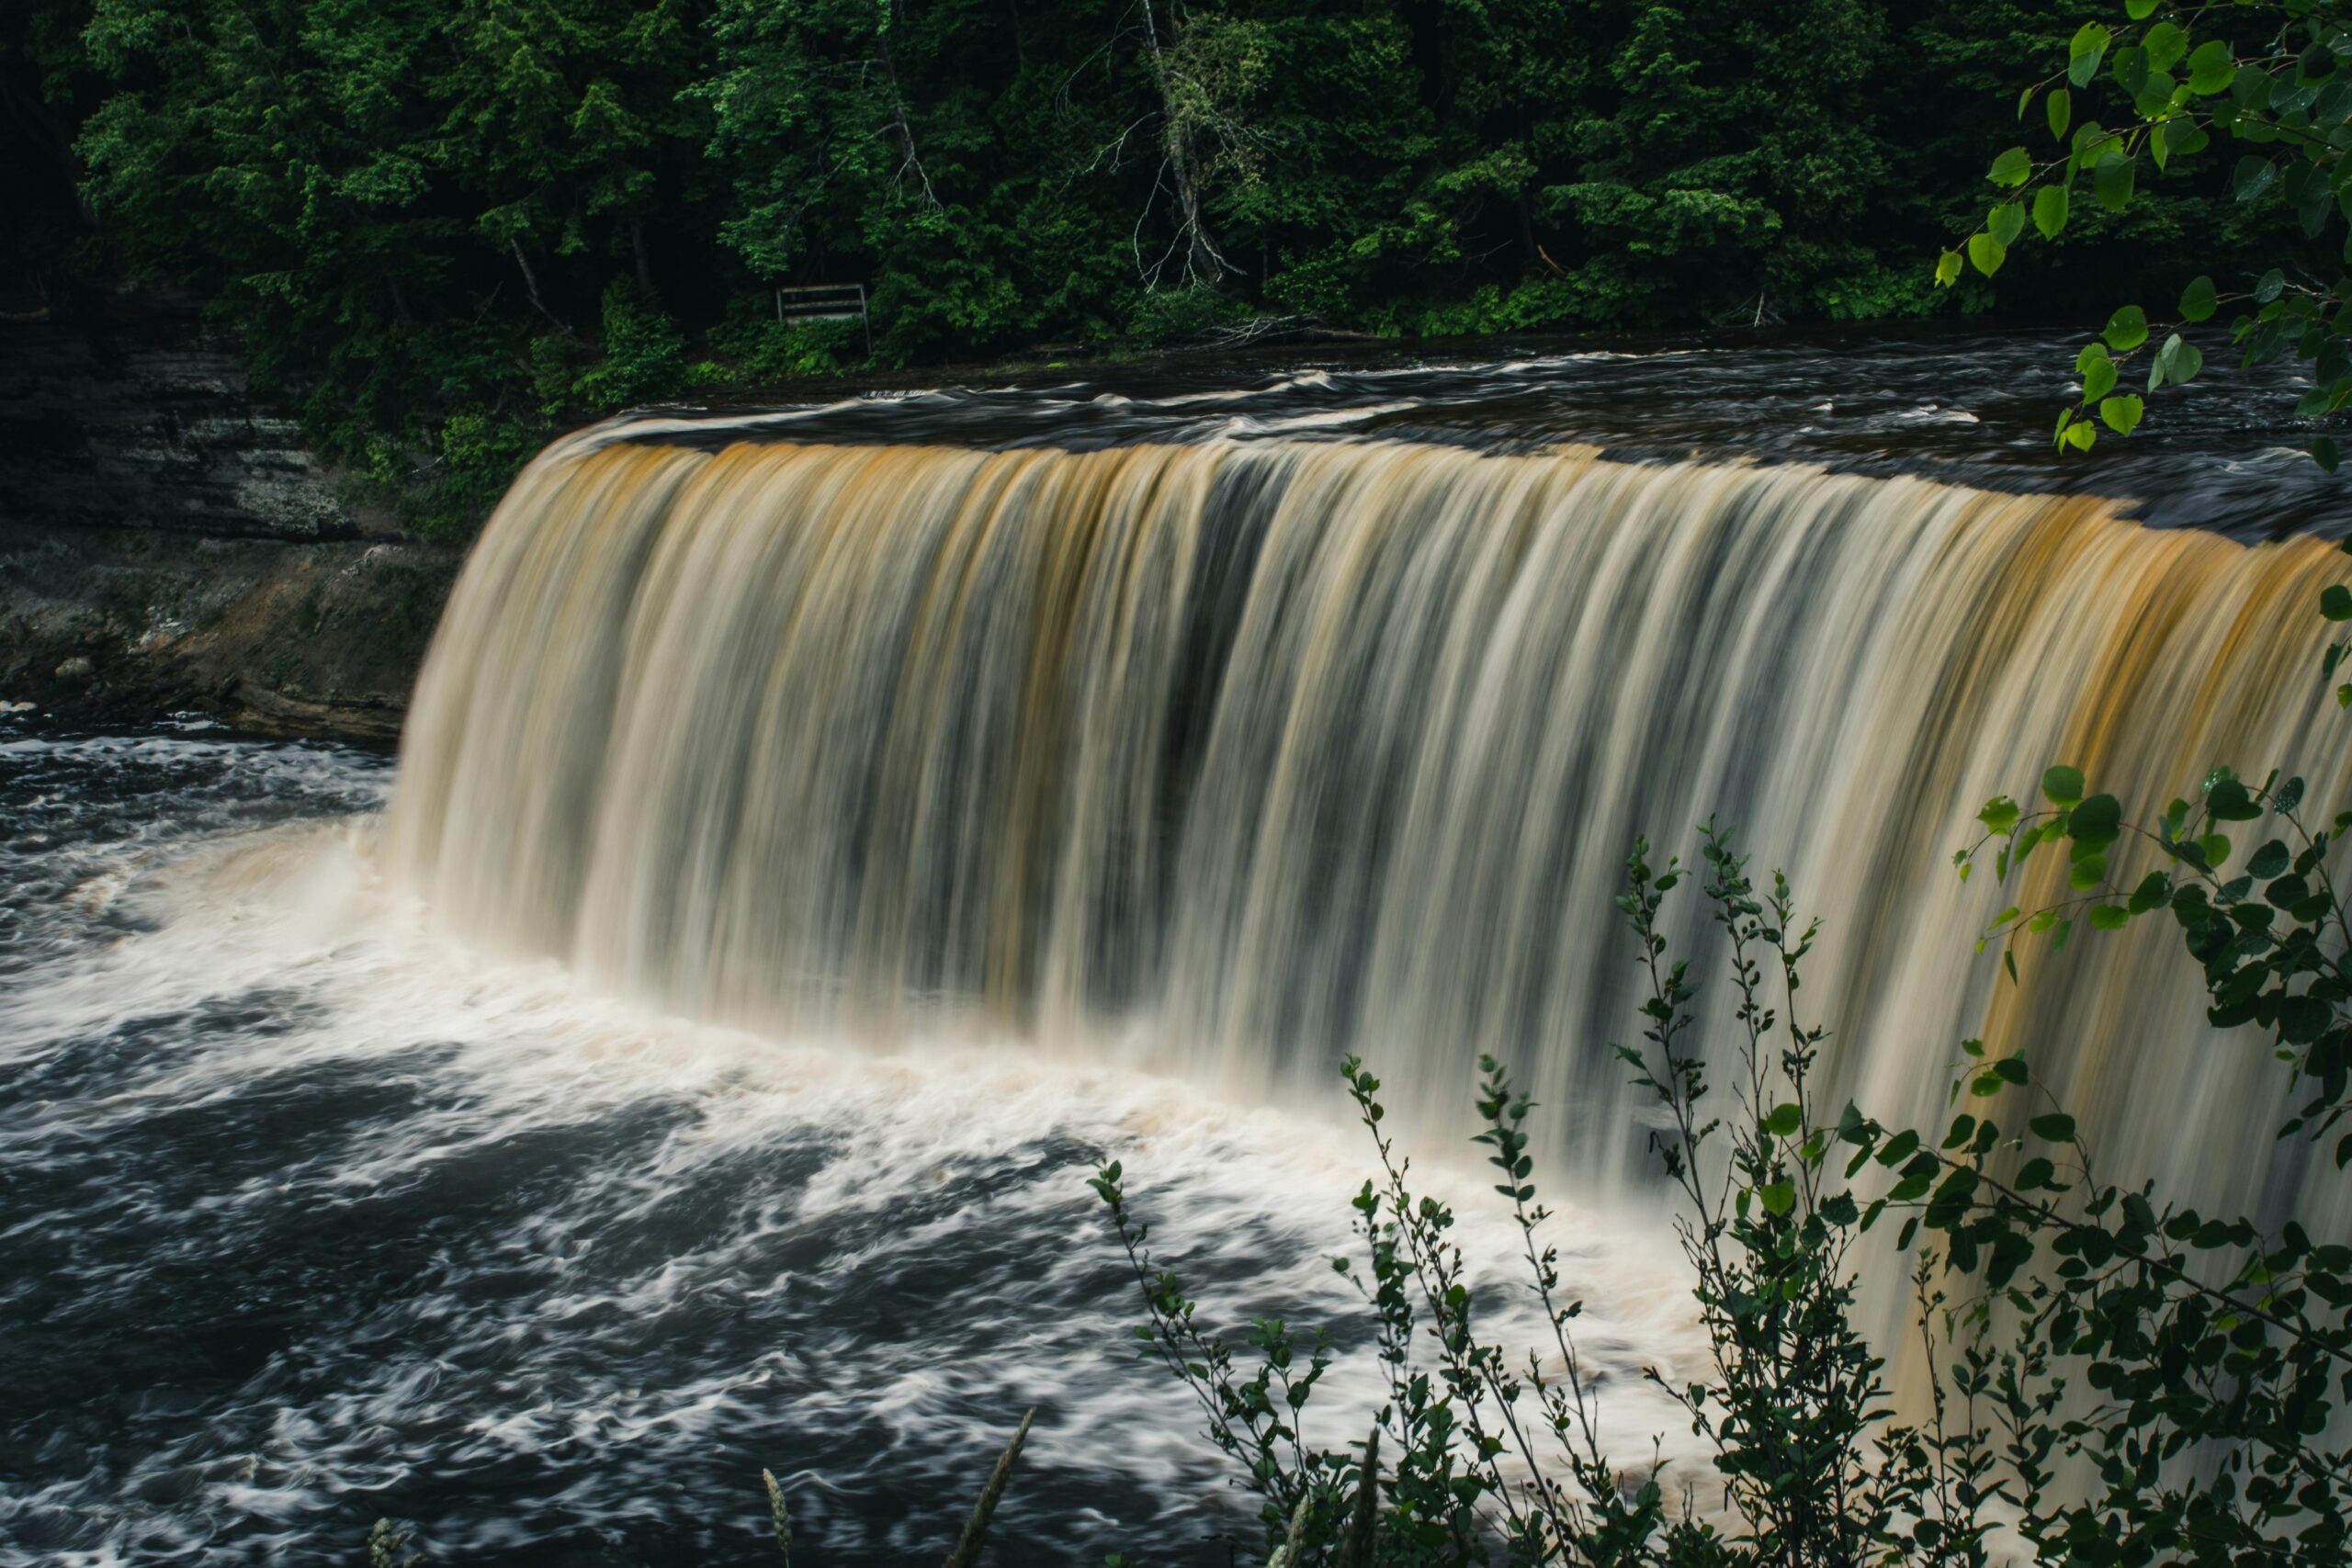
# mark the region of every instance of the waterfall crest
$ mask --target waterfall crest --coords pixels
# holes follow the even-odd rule
[[[602,984],[669,1009],[768,1030],[846,1026],[876,1037],[947,1021],[1120,1048],[1250,1093],[1322,1078],[1341,1051],[1363,1052],[1408,1105],[1459,1105],[1478,1051],[1511,1058],[1589,1171],[1629,1169],[1639,1140],[1607,1042],[1634,1035],[1632,952],[1611,901],[1636,831],[1688,854],[1691,824],[1715,813],[1826,921],[1803,1004],[1832,1025],[1831,1087],[1888,1118],[1937,1116],[1959,1039],[2027,1045],[2116,1168],[2177,1173],[2199,1146],[2245,1151],[2195,1183],[2209,1201],[2291,1201],[2301,1152],[2271,1153],[2264,1129],[2286,1085],[2254,1041],[2216,1039],[2178,947],[2153,930],[2024,953],[2015,988],[1973,941],[1998,906],[2058,891],[1962,886],[1949,865],[1978,805],[2064,759],[2152,810],[2225,760],[2250,773],[2301,761],[2323,803],[2352,784],[2317,671],[2319,589],[2342,575],[2328,546],[2143,529],[2100,499],[2027,497],[1792,467],[1631,466],[1573,448],[1518,457],[1385,442],[1213,441],[1080,451],[885,446],[571,445],[532,466],[493,517],[452,599],[415,697],[384,853],[460,932],[504,953],[560,957]]]

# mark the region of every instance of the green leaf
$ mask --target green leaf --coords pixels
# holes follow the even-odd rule
[[[2071,809],[2068,818],[2069,836],[2079,840],[2089,840],[2100,846],[2112,841],[2117,835],[2120,825],[2120,805],[2112,794],[2099,794],[2084,800]]]
[[[2327,620],[2337,622],[2352,620],[2352,589],[2339,584],[2330,585],[2324,590],[2321,599],[2321,612]]]
[[[2098,406],[2098,414],[2103,423],[2119,434],[2129,435],[2141,420],[2144,405],[2142,397],[2132,394],[2102,398]]]
[[[2131,20],[2142,20],[2152,15],[2159,0],[2126,0],[2126,14]]]
[[[2147,389],[2154,391],[2166,383],[2182,384],[2193,378],[2202,367],[2202,354],[2177,333],[2169,335],[2152,361]]]
[[[2128,45],[2116,51],[2110,63],[2110,73],[2126,94],[2136,96],[2147,81],[2152,69],[2145,49],[2135,45]]]
[[[1980,232],[1971,237],[1967,243],[1968,258],[1980,273],[1989,276],[1996,273],[2006,259],[2006,248],[1989,232]]]
[[[2151,28],[2143,37],[2142,47],[2145,50],[2151,71],[2166,72],[2188,51],[2188,35],[2176,24],[2166,20]]]
[[[2089,359],[2089,365],[2083,377],[2083,395],[2086,401],[2094,402],[2105,397],[2114,387],[2119,374],[2114,360],[2102,351]]]
[[[1978,814],[1978,819],[1991,833],[2001,834],[2009,832],[2019,819],[2020,812],[2018,805],[2006,796],[1995,796]]]
[[[1764,1122],[1765,1130],[1777,1137],[1789,1137],[1798,1132],[1802,1124],[1802,1110],[1796,1103],[1783,1103],[1773,1110]]]
[[[2201,96],[2211,96],[2227,90],[2234,80],[2238,70],[2228,43],[2213,39],[2199,46],[2188,55],[2188,85],[2192,92]]]
[[[2129,922],[2129,912],[2121,906],[2109,903],[2094,906],[2088,912],[2088,918],[2094,929],[2107,931],[2121,929]]]
[[[2076,1136],[2075,1119],[2068,1114],[2052,1112],[2030,1118],[2029,1125],[2034,1135],[2047,1142],[2058,1144],[2072,1144]]]
[[[2068,89],[2062,86],[2052,91],[2045,101],[2045,112],[2050,131],[2053,139],[2063,142],[2071,123],[2071,95]]]
[[[2181,316],[2191,322],[2199,322],[2209,320],[2214,313],[2218,305],[2217,290],[2210,276],[2199,276],[2185,289],[2179,306]]]
[[[2031,176],[2032,164],[2027,149],[2018,145],[2004,151],[1993,161],[1987,177],[1993,184],[2012,186],[2024,185]]]
[[[2100,154],[2093,171],[2093,187],[2096,199],[2109,210],[2120,210],[2129,205],[2133,191],[2137,160],[2123,152],[2110,152]]]
[[[2037,229],[2045,239],[2054,240],[2064,231],[2068,216],[2069,196],[2067,187],[2062,185],[2050,185],[2036,192],[2032,209],[2032,219]]]
[[[1792,1209],[1794,1201],[1794,1188],[1790,1181],[1780,1181],[1758,1189],[1758,1197],[1767,1212],[1775,1216],[1786,1215]]]
[[[2084,775],[2079,770],[2070,766],[2055,765],[2047,770],[2041,781],[2042,794],[2054,805],[2064,807],[2071,807],[2082,802],[2085,784]]]
[[[2311,453],[2314,460],[2327,472],[2333,473],[2337,470],[2339,460],[2337,444],[2332,436],[2321,435],[2313,438],[2311,446]]]
[[[2231,188],[2233,197],[2240,202],[2251,201],[2269,187],[2276,176],[2276,167],[2267,160],[2249,155],[2241,158],[2233,172]]]
[[[2283,271],[2274,268],[2265,274],[2255,286],[2252,297],[2256,304],[2267,305],[2279,299],[2284,288]]]
[[[1962,256],[1958,250],[1943,252],[1938,261],[1935,271],[1935,282],[1939,287],[1949,287],[1957,281],[1962,270]]]
[[[2020,203],[2011,202],[1993,208],[1988,215],[1987,231],[2005,250],[2015,243],[2024,228],[2026,220],[2025,209]]]
[[[2096,427],[2087,422],[2077,422],[2066,425],[2062,434],[2062,444],[2081,451],[2088,451],[2095,443],[2097,434]]]
[[[2229,821],[2251,820],[2262,816],[2262,807],[2253,798],[2243,782],[2233,777],[2225,777],[2216,781],[2206,794],[2206,807],[2215,820]]]
[[[2109,29],[2096,22],[2086,22],[2075,33],[2069,45],[2068,78],[2076,88],[2087,86],[2096,74],[2111,39]]]
[[[2144,310],[2135,305],[2130,305],[2114,311],[2101,335],[2109,347],[2118,353],[2129,352],[2145,342],[2149,334]]]

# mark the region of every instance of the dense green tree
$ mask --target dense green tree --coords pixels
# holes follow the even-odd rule
[[[548,428],[644,399],[847,366],[866,351],[855,330],[775,321],[767,291],[808,282],[867,285],[876,361],[971,358],[1074,341],[1182,339],[1252,320],[1410,334],[1551,328],[1622,329],[2073,307],[2162,273],[2185,246],[2235,267],[2294,240],[2291,204],[2231,201],[2224,172],[2177,164],[2113,214],[2078,201],[2065,247],[2040,250],[1939,296],[1928,264],[1984,213],[1984,147],[2012,135],[2021,62],[2063,61],[2088,0],[30,0],[0,32],[0,108],[18,156],[0,175],[24,220],[0,244],[10,298],[114,270],[197,293],[242,334],[257,374],[298,395],[324,450],[447,523],[471,515]]]

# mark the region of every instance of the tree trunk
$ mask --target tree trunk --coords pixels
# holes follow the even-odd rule
[[[1157,26],[1152,0],[1144,0],[1143,9],[1155,80],[1162,101],[1164,164],[1173,181],[1180,217],[1179,242],[1185,250],[1185,269],[1188,278],[1215,286],[1226,275],[1227,265],[1207,233],[1201,209],[1202,175],[1190,122],[1178,107]]]
[[[633,216],[628,224],[637,281],[650,299],[654,293],[654,284],[642,220]]]
[[[536,310],[553,324],[569,334],[570,328],[548,309],[540,293],[537,278],[517,237],[510,236],[510,249],[517,264],[525,282],[528,299]]]

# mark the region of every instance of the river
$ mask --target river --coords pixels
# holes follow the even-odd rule
[[[2286,1092],[2259,1049],[2217,1046],[2179,964],[2152,934],[2030,960],[2015,991],[1972,941],[2003,897],[1950,870],[1976,804],[2061,759],[2169,795],[2218,761],[2302,763],[2323,802],[2352,783],[2316,664],[2344,503],[2282,435],[2202,387],[2144,441],[2069,469],[2040,451],[2067,360],[2051,343],[1970,339],[1523,352],[1476,362],[1150,368],[791,408],[651,411],[559,444],[520,481],[479,546],[423,673],[402,757],[240,737],[193,719],[94,735],[16,714],[0,732],[0,1564],[349,1562],[379,1515],[414,1521],[435,1562],[685,1564],[766,1558],[763,1466],[785,1484],[809,1562],[891,1563],[942,1552],[1023,1409],[1038,1421],[994,1533],[1001,1562],[1219,1562],[1251,1528],[1181,1387],[1133,1357],[1136,1288],[1084,1177],[1117,1156],[1163,1252],[1216,1321],[1329,1324],[1343,1361],[1314,1420],[1337,1443],[1373,1409],[1362,1304],[1330,1268],[1371,1156],[1330,1072],[1345,1049],[1381,1066],[1430,1184],[1457,1201],[1503,1335],[1538,1325],[1462,1128],[1473,1055],[1493,1049],[1540,1091],[1558,1240],[1620,1452],[1692,1457],[1685,1425],[1634,1374],[1702,1357],[1611,1039],[1633,1034],[1631,969],[1609,897],[1634,831],[1689,855],[1690,825],[1720,809],[1827,923],[1817,964],[1835,1086],[1890,1117],[1932,1115],[1962,1036],[2028,1046],[2111,1156],[2202,1196],[2345,1228],[2260,1130]]]

